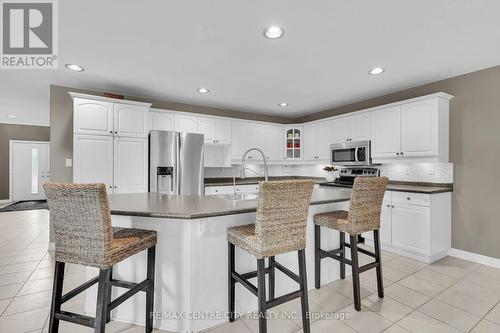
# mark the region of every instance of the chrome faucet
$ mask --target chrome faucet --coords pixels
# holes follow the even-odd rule
[[[252,151],[256,151],[260,153],[262,156],[264,164],[264,173],[265,181],[268,181],[268,168],[265,154],[264,153],[261,149],[257,148],[251,148],[247,150],[243,155],[241,166],[241,178],[244,179],[245,177],[245,169],[246,169],[244,165],[247,154]],[[249,169],[249,170],[254,172],[255,173],[253,170]]]

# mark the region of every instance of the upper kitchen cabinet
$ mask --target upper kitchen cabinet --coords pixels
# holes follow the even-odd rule
[[[180,132],[195,133],[199,133],[198,128],[198,117],[190,115],[179,114],[175,114],[174,117],[174,130]]]
[[[401,149],[405,156],[437,156],[439,153],[439,133],[440,129],[439,110],[439,99],[432,99],[411,103],[405,104],[401,106]],[[443,127],[441,130],[445,130]]]
[[[287,161],[294,160],[298,160],[302,159],[302,151],[304,148],[304,143],[303,139],[304,135],[304,131],[303,126],[291,125],[293,126],[286,126],[284,132],[286,141],[285,144],[285,154],[284,159],[289,160]],[[280,139],[280,144],[284,140]]]
[[[250,128],[250,140],[251,148],[257,148],[262,150],[267,160],[281,160],[283,157],[283,151],[279,143],[282,142],[282,127],[278,125],[267,124],[259,123],[251,123]],[[255,151],[249,152],[250,159],[255,160],[262,160],[262,155]]]
[[[135,137],[147,137],[149,133],[149,123],[148,114],[149,108],[143,106],[118,103],[113,103],[114,122],[115,134],[120,136]]]
[[[231,138],[232,146],[232,160],[241,160],[245,152],[251,147],[251,143],[250,134],[251,123],[247,121],[237,120],[232,120],[232,134]],[[247,159],[250,159],[251,156],[247,156]]]
[[[204,136],[205,143],[224,144],[231,144],[231,121],[228,119],[208,117],[198,117],[198,132],[205,135]]]
[[[370,113],[363,113],[350,116],[344,116],[333,119],[331,128],[332,136],[331,143],[339,143],[355,141],[362,141],[371,139],[371,123],[370,121],[371,117]]]
[[[113,125],[113,103],[104,101],[85,99],[87,98],[73,98],[74,110],[74,133],[101,135],[113,135],[114,128]]]
[[[390,158],[399,157],[400,153],[400,106],[396,106],[372,112],[372,158]]]
[[[327,120],[308,124],[304,125],[304,136],[303,140],[304,160],[329,160],[329,154],[330,145],[333,141],[332,137],[333,133],[332,131],[333,121],[331,120]]]
[[[449,100],[453,97],[444,93],[440,93],[400,103],[399,105],[390,107],[372,112],[372,157],[374,162],[385,163],[393,161],[430,162],[449,162]]]
[[[104,97],[74,93],[70,93],[73,99],[74,107],[74,133],[79,134],[102,135],[111,136],[115,135],[133,137],[147,137],[149,130],[148,113],[150,104],[146,103],[131,101],[120,100]]]
[[[174,131],[174,116],[173,114],[158,110],[158,111],[151,109],[149,113],[149,116],[150,130]]]

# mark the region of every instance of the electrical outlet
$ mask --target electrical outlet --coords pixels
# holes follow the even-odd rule
[[[72,159],[65,159],[65,166],[68,167],[72,167]]]
[[[410,168],[409,167],[405,167],[405,175],[409,175],[410,173]]]

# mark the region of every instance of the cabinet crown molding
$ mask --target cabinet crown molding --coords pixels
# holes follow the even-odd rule
[[[82,98],[86,99],[95,100],[114,103],[126,104],[130,105],[141,106],[149,108],[152,104],[150,103],[126,100],[119,99],[106,97],[102,96],[85,94],[73,92],[68,92],[72,99],[78,98]]]

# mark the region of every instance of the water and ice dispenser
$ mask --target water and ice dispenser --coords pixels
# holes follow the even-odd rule
[[[156,184],[157,192],[167,194],[174,194],[174,178],[173,180],[174,168],[172,167],[157,167],[157,180]]]

